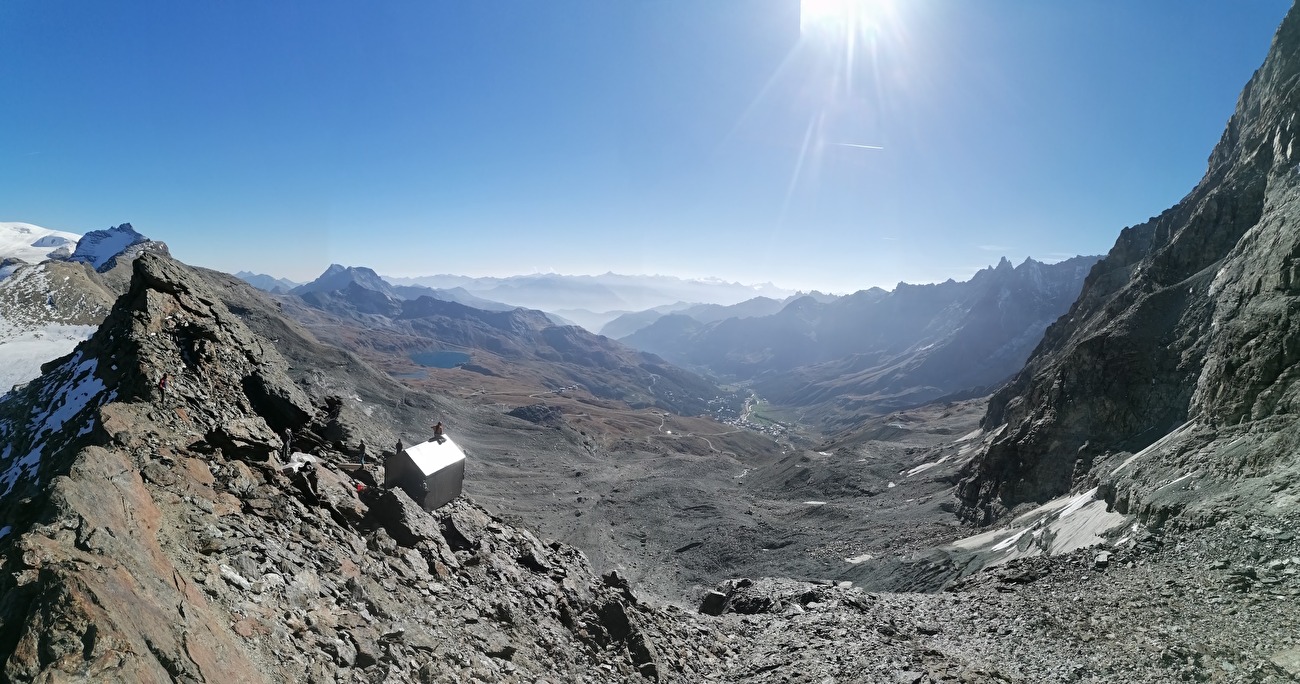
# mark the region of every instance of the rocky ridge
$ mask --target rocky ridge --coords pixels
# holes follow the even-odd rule
[[[386,673],[400,681],[442,681],[463,675],[485,681],[532,681],[543,674],[571,681],[611,681],[692,671],[703,662],[673,655],[698,634],[664,630],[665,613],[642,604],[617,575],[594,579],[579,552],[502,523],[466,500],[428,515],[400,492],[374,487],[375,473],[344,470],[340,462],[358,457],[345,440],[327,438],[339,430],[330,399],[315,400],[288,377],[286,360],[224,304],[217,288],[198,273],[165,258],[146,255],[136,261],[134,283],[95,336],[1,406],[6,492],[0,507],[4,521],[0,650],[9,682],[61,677],[125,681],[353,681]],[[295,443],[324,455],[315,482],[286,473],[277,459],[283,427],[297,428]],[[163,368],[178,369],[165,391],[154,383]]]
[[[996,439],[965,471],[959,492],[967,518],[986,523],[1008,510],[1095,485],[1118,512],[1133,512],[1154,525],[1179,512],[1208,524],[1237,506],[1276,507],[1297,477],[1296,375],[1300,335],[1294,262],[1300,250],[1296,219],[1300,188],[1295,145],[1300,56],[1300,14],[1294,7],[1278,30],[1266,60],[1246,86],[1201,182],[1178,204],[1150,221],[1124,230],[1108,255],[1091,270],[1078,301],[1048,332],[1022,371],[992,399],[982,426]]]

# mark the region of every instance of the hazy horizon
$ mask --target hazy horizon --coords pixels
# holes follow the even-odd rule
[[[784,290],[790,293],[813,293],[843,295],[855,293],[875,287],[890,291],[902,283],[909,285],[929,285],[950,280],[960,282],[966,281],[980,270],[995,268],[1005,258],[1016,268],[1030,258],[1045,264],[1055,264],[1080,256],[1106,256],[1102,255],[1073,255],[1050,260],[1039,259],[1029,256],[1016,260],[1007,255],[1001,255],[997,260],[976,269],[968,277],[950,277],[943,280],[921,281],[899,281],[887,286],[875,285],[860,287],[856,290],[835,291],[786,286],[782,283],[769,281],[757,282],[735,281],[713,276],[691,277],[672,276],[666,273],[617,273],[610,270],[603,273],[566,273],[554,272],[512,273],[501,276],[469,276],[463,273],[426,273],[415,276],[402,276],[392,273],[384,273],[366,264],[329,264],[313,276],[301,281],[271,273],[252,272],[247,269],[238,269],[256,276],[270,276],[305,284],[314,281],[334,265],[350,268],[370,268],[385,280],[412,282],[437,278],[468,278],[472,280],[505,280],[543,276],[554,276],[572,278],[596,278],[607,277],[634,278],[675,278],[687,282],[714,283],[752,288],[767,287],[776,290]]]
[[[965,278],[1000,259],[1051,261],[1107,253],[1121,229],[1156,215],[1190,192],[1290,1],[1190,6],[1167,0],[1139,4],[849,0],[788,0],[670,1],[648,4],[577,1],[365,6],[326,2],[311,7],[248,3],[203,6],[155,2],[63,12],[31,0],[0,4],[0,33],[8,50],[0,81],[15,97],[0,132],[0,216],[79,234],[128,221],[190,264],[310,281],[332,262],[367,266],[385,275],[656,274],[838,293]]]

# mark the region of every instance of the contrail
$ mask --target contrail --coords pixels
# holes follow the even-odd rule
[[[834,145],[855,148],[878,150],[883,150],[883,146],[846,143],[833,143]]]

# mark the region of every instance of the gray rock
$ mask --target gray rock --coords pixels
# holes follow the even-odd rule
[[[424,541],[440,541],[442,536],[435,518],[425,511],[403,491],[399,489],[384,490],[370,504],[370,513],[377,520],[399,545],[410,548],[415,547]]]
[[[1300,678],[1300,647],[1292,647],[1273,654],[1270,658],[1271,662],[1293,677]]]
[[[219,569],[221,577],[228,583],[240,589],[247,591],[252,590],[252,583],[241,575],[229,565],[222,564]]]
[[[364,625],[350,630],[348,634],[356,648],[355,667],[362,669],[369,668],[377,664],[383,653],[379,639],[379,634],[374,630]]]
[[[1112,554],[1108,551],[1099,551],[1094,558],[1094,567],[1098,569],[1104,569],[1109,566],[1111,557]]]
[[[699,608],[699,612],[704,614],[718,616],[722,615],[726,610],[729,602],[729,598],[728,594],[715,590],[709,590],[702,600]]]

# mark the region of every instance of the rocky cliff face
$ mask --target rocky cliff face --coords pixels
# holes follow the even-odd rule
[[[970,517],[985,520],[1024,502],[1045,500],[1083,481],[1133,477],[1114,465],[1117,455],[1141,451],[1190,421],[1176,439],[1163,441],[1150,458],[1163,466],[1147,469],[1149,482],[1135,487],[1134,496],[1148,496],[1157,486],[1150,474],[1157,471],[1177,476],[1219,463],[1234,477],[1245,471],[1264,472],[1286,458],[1254,449],[1230,457],[1220,446],[1245,434],[1277,433],[1292,424],[1298,391],[1294,382],[1300,357],[1300,266],[1300,203],[1300,160],[1297,79],[1300,74],[1300,13],[1293,9],[1277,32],[1267,59],[1245,88],[1201,182],[1180,203],[1145,223],[1124,229],[1110,253],[1091,270],[1076,304],[1049,330],[1022,372],[991,400],[983,428],[1000,433],[989,449],[968,467],[958,492]],[[1110,483],[1110,492],[1122,507],[1128,502],[1124,484]],[[1203,453],[1202,460],[1173,457],[1189,452]]]

